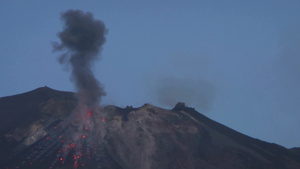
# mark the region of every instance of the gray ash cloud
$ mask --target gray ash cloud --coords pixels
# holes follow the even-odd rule
[[[104,90],[100,83],[95,77],[92,71],[91,67],[94,61],[98,59],[103,45],[106,41],[105,35],[106,35],[108,31],[106,28],[104,23],[100,20],[96,20],[91,13],[78,10],[69,10],[61,14],[61,18],[64,23],[64,29],[56,35],[60,38],[60,43],[54,43],[53,47],[55,51],[63,51],[64,53],[60,55],[59,60],[61,64],[66,65],[70,65],[72,69],[72,79],[75,83],[78,91],[79,96],[84,100],[85,104],[93,104],[101,101],[101,96],[104,96],[105,94]]]

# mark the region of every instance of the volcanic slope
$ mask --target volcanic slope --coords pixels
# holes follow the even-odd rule
[[[43,87],[23,94],[0,98],[0,114],[1,118],[0,133],[0,153],[1,157],[0,168],[62,168],[117,169],[167,169],[254,169],[300,169],[300,158],[297,151],[289,150],[281,146],[269,143],[252,138],[235,131],[206,117],[193,109],[185,106],[184,103],[178,103],[171,111],[147,104],[139,108],[109,106],[101,107],[97,112],[105,113],[105,118],[100,120],[104,127],[96,133],[104,134],[99,141],[97,135],[84,135],[82,145],[66,144],[70,131],[67,127],[60,127],[65,121],[75,107],[77,102],[73,93],[57,91],[47,87]],[[93,144],[86,144],[85,139],[96,140]],[[63,155],[63,151],[69,152]]]

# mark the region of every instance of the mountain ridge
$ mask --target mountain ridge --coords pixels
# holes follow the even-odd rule
[[[100,109],[106,113],[105,126],[105,131],[102,142],[98,145],[99,149],[96,154],[101,158],[95,157],[94,161],[88,163],[91,168],[96,168],[96,164],[101,164],[102,168],[118,168],[122,169],[129,168],[133,169],[142,168],[196,168],[215,169],[219,168],[230,169],[240,168],[277,169],[295,169],[300,167],[300,161],[299,148],[287,149],[284,147],[276,144],[263,141],[245,135],[212,120],[196,111],[195,109],[186,107],[184,103],[177,103],[173,109],[169,110],[157,107],[150,104],[146,104],[138,108],[134,108],[130,106],[123,108],[115,106],[106,106]],[[19,120],[10,122],[16,124],[5,130],[0,128],[0,150],[1,148],[0,157],[0,165],[9,166],[17,166],[23,168],[31,168],[31,161],[19,161],[24,157],[40,154],[33,165],[38,168],[40,164],[49,164],[56,159],[48,159],[44,162],[46,156],[55,157],[55,154],[41,154],[38,150],[42,145],[46,146],[47,140],[51,137],[50,141],[59,145],[58,139],[51,139],[58,134],[50,135],[55,132],[53,126],[66,118],[73,110],[77,102],[75,94],[71,92],[65,92],[59,91],[46,87],[42,87],[26,93],[17,95],[0,98],[0,114],[3,118],[8,108],[4,106],[17,104],[22,107],[17,109],[28,116],[26,123],[17,124]],[[53,168],[70,168],[72,160],[68,160],[65,165],[58,165]],[[59,151],[59,149],[45,146],[43,149],[51,149]],[[13,114],[7,113],[14,117],[19,113]],[[36,148],[35,152],[29,151]],[[23,133],[20,137],[20,132]],[[105,161],[99,159],[106,159]]]
[[[75,99],[74,94],[75,93],[69,92],[64,92],[52,89],[48,87],[41,87],[31,91],[20,94],[10,96],[2,97],[0,99],[0,133],[9,130],[11,126],[14,123],[26,123],[25,120],[37,120],[41,114],[42,110],[40,110],[40,104],[45,103],[45,102],[50,100],[50,99],[62,101],[60,100],[69,100],[73,101]],[[30,117],[37,117],[34,119],[26,119],[26,117],[29,114]],[[12,117],[21,117],[18,119],[11,119],[12,115],[14,116]],[[26,116],[23,112],[27,112],[28,113]]]

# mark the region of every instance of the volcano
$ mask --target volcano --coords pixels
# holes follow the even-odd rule
[[[300,169],[300,159],[299,148],[287,149],[281,146],[249,137],[214,121],[201,114],[192,108],[186,107],[184,103],[177,103],[173,109],[169,110],[146,104],[138,108],[129,107],[123,108],[115,106],[108,106],[100,107],[93,111],[96,124],[93,132],[88,129],[79,135],[76,143],[69,138],[78,132],[71,122],[65,123],[73,119],[70,117],[78,102],[74,93],[59,91],[46,87],[42,87],[29,92],[17,95],[0,98],[0,168],[9,169],[24,169],[31,168],[48,169],[52,168],[63,169],[77,168],[100,169],[217,169]]]

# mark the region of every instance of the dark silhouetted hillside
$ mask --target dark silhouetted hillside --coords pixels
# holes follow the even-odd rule
[[[206,117],[192,108],[187,107],[182,103],[178,103],[171,111],[148,104],[138,108],[129,107],[123,108],[112,106],[103,107],[98,111],[106,113],[106,118],[103,122],[104,126],[102,140],[88,148],[93,149],[95,153],[91,153],[86,158],[82,157],[81,165],[76,168],[131,169],[167,169],[282,169],[300,169],[300,163],[299,148],[287,149],[279,145],[273,144],[249,137],[233,130]],[[64,120],[72,111],[76,104],[76,100],[73,93],[58,91],[45,87],[26,93],[8,97],[0,98],[1,130],[0,154],[1,158],[0,167],[17,168],[73,168],[78,164],[73,159],[80,158],[71,154],[64,157],[65,162],[59,162],[57,154],[63,146],[60,133],[54,129],[57,124]],[[90,140],[97,136],[90,134]]]

